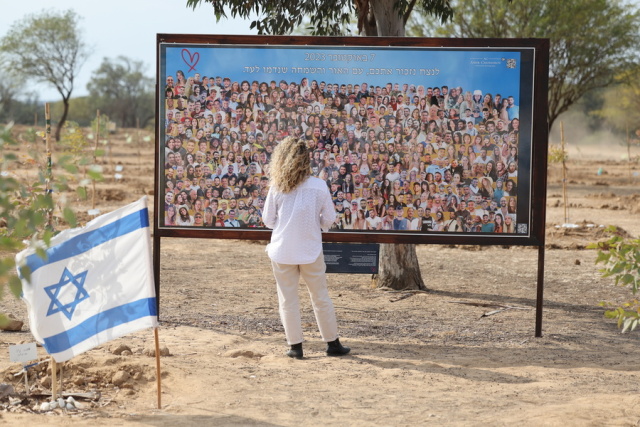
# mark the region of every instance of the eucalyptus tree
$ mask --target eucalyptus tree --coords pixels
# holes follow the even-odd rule
[[[360,34],[366,36],[383,36],[400,37],[405,36],[405,26],[412,13],[419,7],[422,12],[443,23],[452,17],[453,11],[449,0],[356,0],[347,2],[336,0],[301,1],[297,0],[257,0],[253,1],[239,0],[187,0],[187,5],[194,8],[204,3],[212,6],[215,17],[218,21],[227,17],[250,19],[255,16],[249,27],[257,30],[259,34],[281,35],[293,32],[304,22],[309,22],[307,30],[313,35],[322,36],[339,36],[350,32],[350,24],[354,16],[357,18],[357,29]],[[426,289],[422,279],[414,244],[382,244],[380,254],[380,270],[377,281],[377,287],[389,287],[395,289]]]

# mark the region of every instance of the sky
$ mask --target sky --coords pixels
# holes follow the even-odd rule
[[[86,86],[95,70],[99,67],[105,57],[114,59],[121,55],[144,63],[146,75],[155,78],[156,47],[156,33],[195,34],[256,34],[255,30],[249,30],[250,20],[223,20],[217,23],[211,7],[207,3],[194,9],[186,6],[186,0],[114,0],[104,1],[82,0],[31,0],[23,2],[15,2],[8,0],[0,0],[0,37],[4,36],[13,24],[32,14],[38,14],[45,10],[61,12],[71,9],[80,17],[79,27],[92,53],[79,72],[76,85],[72,97],[87,95]],[[57,91],[45,85],[41,85],[37,88],[41,101],[57,101],[60,97]]]

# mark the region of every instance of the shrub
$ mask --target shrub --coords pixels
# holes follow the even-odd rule
[[[616,227],[609,227],[605,230],[612,236],[608,240],[589,245],[588,248],[598,249],[596,264],[601,263],[605,265],[600,271],[604,277],[613,277],[616,285],[629,287],[633,295],[637,294],[640,283],[640,239],[631,239],[625,238],[617,231]],[[619,306],[605,312],[605,317],[617,320],[617,324],[624,332],[636,329],[640,322],[640,303],[636,297]],[[609,306],[609,303],[602,303],[603,306]]]
[[[13,134],[11,125],[0,126],[0,299],[6,292],[7,286],[17,298],[21,293],[21,282],[17,274],[14,255],[28,245],[34,246],[38,254],[45,257],[45,251],[57,230],[69,226],[73,227],[77,225],[74,211],[67,204],[63,193],[69,189],[68,183],[78,181],[78,166],[86,164],[85,141],[78,128],[72,124],[68,126],[67,147],[56,158],[55,164],[50,165],[48,157],[42,154],[44,150],[43,135],[30,128],[22,133],[17,141]],[[28,268],[22,267],[19,274],[28,279],[30,275]],[[8,319],[0,313],[0,325]],[[102,178],[99,172],[95,178]]]

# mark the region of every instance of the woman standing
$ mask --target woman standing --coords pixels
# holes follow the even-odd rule
[[[351,349],[342,346],[338,338],[337,325],[334,307],[328,293],[325,271],[326,267],[322,250],[322,241],[321,230],[327,231],[336,218],[334,206],[325,182],[311,175],[310,159],[305,141],[288,136],[277,146],[272,159],[271,187],[266,199],[263,215],[264,224],[273,230],[270,243],[267,247],[267,253],[271,260],[276,283],[281,317],[287,341],[291,347],[287,354],[290,358],[303,358],[303,334],[301,325],[298,292],[299,277],[302,276],[308,287],[316,319],[322,338],[328,345],[326,352],[328,356],[339,356],[347,354]]]

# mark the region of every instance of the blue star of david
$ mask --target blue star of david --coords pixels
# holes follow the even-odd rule
[[[88,271],[88,269],[74,276],[65,266],[65,268],[58,283],[45,287],[44,290],[51,299],[51,301],[46,316],[50,316],[61,311],[70,321],[77,305],[84,300],[89,298],[89,294],[84,288],[84,284]],[[64,304],[58,298],[63,287],[69,285],[75,286],[76,290],[75,296],[71,302]]]

